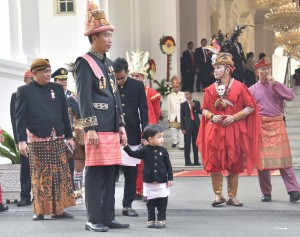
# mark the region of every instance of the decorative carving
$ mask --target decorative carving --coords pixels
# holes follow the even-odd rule
[[[20,195],[21,188],[20,187],[20,165],[18,164],[3,164],[5,165],[0,165],[0,178],[2,189],[2,197],[4,201],[15,201],[19,199]]]

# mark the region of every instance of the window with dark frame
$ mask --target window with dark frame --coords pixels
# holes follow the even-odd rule
[[[75,8],[74,3],[75,5],[74,1],[75,2],[74,0],[58,0],[58,14],[64,14],[71,13],[75,13]]]

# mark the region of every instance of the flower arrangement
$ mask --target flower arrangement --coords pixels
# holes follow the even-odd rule
[[[156,65],[154,59],[150,59],[150,57],[148,63],[149,66],[147,70],[148,75],[148,79],[151,81],[154,80],[154,76],[156,72]]]
[[[163,35],[160,39],[160,48],[163,54],[165,54],[170,55],[174,53],[176,49],[176,46],[175,41],[172,36],[165,36]]]
[[[165,97],[172,92],[172,88],[171,83],[166,80],[167,79],[162,79],[161,82],[156,81],[158,80],[153,80],[153,81],[157,86],[158,84],[158,88],[156,88],[156,91],[158,91],[162,97]]]
[[[166,81],[169,81],[170,73],[171,69],[172,55],[175,51],[176,50],[176,46],[175,41],[172,36],[165,36],[163,35],[160,39],[160,43],[159,43],[162,53],[167,55],[167,72]]]

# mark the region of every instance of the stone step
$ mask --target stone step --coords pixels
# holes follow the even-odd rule
[[[298,127],[287,127],[287,132],[289,135],[292,134],[300,134],[300,128]]]
[[[300,120],[300,114],[294,114],[286,113],[285,119],[288,124],[289,121]]]
[[[295,128],[300,127],[300,119],[298,120],[287,120],[286,123],[286,127],[288,127],[291,128],[289,127]]]

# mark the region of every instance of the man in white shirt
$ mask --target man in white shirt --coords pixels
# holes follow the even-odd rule
[[[175,148],[179,142],[179,149],[184,149],[184,142],[183,135],[181,131],[180,122],[180,104],[185,101],[185,99],[184,92],[180,92],[180,81],[177,75],[173,76],[171,80],[172,86],[172,90],[173,90],[167,97],[167,106],[168,116],[169,126],[172,133],[172,148]]]

